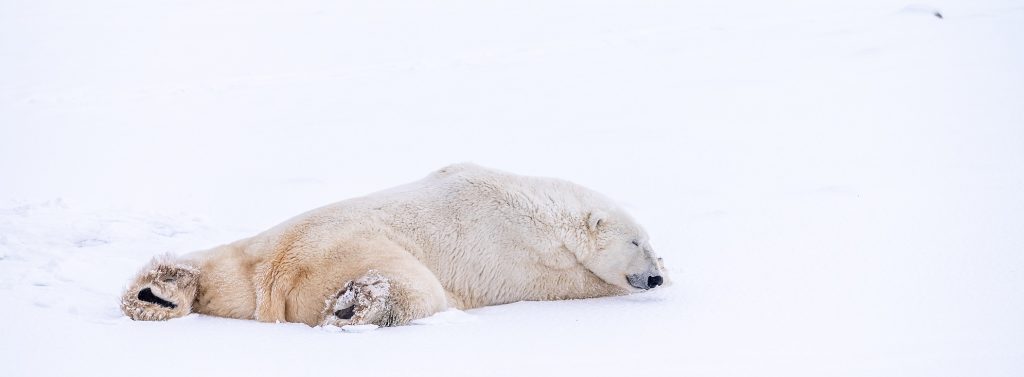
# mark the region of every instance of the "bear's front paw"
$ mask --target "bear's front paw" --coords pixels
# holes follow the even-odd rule
[[[347,282],[343,289],[328,302],[323,325],[332,325],[337,326],[371,324],[387,326],[387,315],[390,311],[390,283],[385,277],[371,270],[367,275],[353,281]]]
[[[192,266],[171,261],[166,260],[155,260],[142,270],[122,296],[120,306],[123,313],[134,320],[163,320],[185,316],[191,312],[191,306],[196,294],[198,283],[199,270]]]

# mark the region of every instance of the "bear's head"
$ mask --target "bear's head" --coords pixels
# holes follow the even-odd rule
[[[635,292],[654,288],[669,282],[664,266],[653,250],[646,231],[622,210],[612,206],[601,209],[592,209],[582,216],[583,223],[587,236],[587,241],[583,247],[579,247],[576,252],[577,259],[582,265],[607,283]]]

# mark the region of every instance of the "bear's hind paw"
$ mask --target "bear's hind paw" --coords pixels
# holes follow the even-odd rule
[[[390,283],[387,278],[371,270],[368,274],[353,281],[347,282],[344,288],[328,301],[322,325],[332,325],[337,326],[371,324],[389,326],[387,314],[391,311],[390,296]]]

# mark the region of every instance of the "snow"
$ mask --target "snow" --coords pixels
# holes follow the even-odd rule
[[[371,324],[365,325],[346,325],[339,328],[344,332],[357,333],[370,331],[375,330],[379,328],[379,326]]]
[[[1024,376],[1024,65],[1024,4],[1006,0],[906,2],[885,0],[789,1],[445,1],[255,1],[5,0],[0,3],[0,303],[0,361],[4,376],[121,375],[484,375],[917,376]],[[464,160],[515,172],[570,179],[618,199],[644,224],[673,274],[674,285],[642,294],[580,301],[528,302],[437,315],[410,326],[353,333],[296,324],[267,324],[194,315],[165,322],[132,322],[118,313],[117,299],[127,280],[154,255],[185,252],[243,238],[313,207],[412,181],[441,166]]]

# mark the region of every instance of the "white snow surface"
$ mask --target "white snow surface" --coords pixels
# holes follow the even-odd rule
[[[0,0],[0,337],[0,376],[352,375],[383,376],[1024,376],[1024,2],[1003,0],[909,2],[880,0],[795,1],[631,0],[545,1],[107,0]],[[313,207],[412,181],[448,163],[470,161],[522,174],[552,176],[576,181],[622,202],[646,228],[673,274],[674,286],[622,297],[558,302],[529,302],[440,314],[405,327],[355,332],[193,315],[165,322],[134,322],[120,315],[116,302],[128,278],[155,254],[188,252],[249,236]]]

